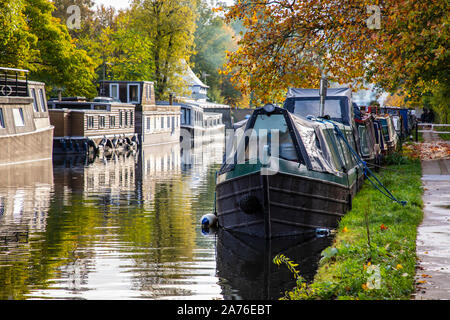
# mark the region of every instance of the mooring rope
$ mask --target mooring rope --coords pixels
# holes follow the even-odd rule
[[[333,122],[329,120],[325,119],[316,119],[316,121],[324,123],[326,122],[332,124],[337,134],[346,144],[357,163],[362,165],[364,174],[369,182],[378,190],[384,195],[394,201],[404,206],[407,204],[407,201],[402,201],[397,199],[384,185],[376,176],[370,169],[367,165],[367,163],[361,159],[357,153],[352,147],[342,132],[337,125]],[[372,181],[367,173],[369,173],[384,190],[384,191],[375,183]]]

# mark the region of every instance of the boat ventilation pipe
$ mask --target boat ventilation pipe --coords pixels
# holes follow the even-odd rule
[[[262,208],[258,198],[256,196],[250,195],[244,195],[239,201],[239,207],[244,213],[249,214],[255,214],[263,210],[262,209]]]

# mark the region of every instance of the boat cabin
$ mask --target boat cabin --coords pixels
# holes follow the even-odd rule
[[[55,126],[54,145],[54,153],[80,153],[105,151],[110,152],[122,152],[131,149],[136,149],[138,141],[135,131],[135,105],[118,102],[104,97],[100,97],[96,98],[92,101],[88,101],[83,97],[66,97],[59,100],[49,100],[48,105],[51,123]]]
[[[180,135],[180,125],[178,119],[180,116],[180,106],[170,102],[166,104],[156,104],[154,89],[154,83],[150,81],[121,81],[110,80],[106,81],[100,81],[99,86],[99,90],[102,95],[124,103],[135,105],[134,123],[135,121],[135,131],[138,135],[142,145],[154,145],[158,144],[178,142]]]
[[[28,81],[28,70],[8,68],[0,68],[0,147],[2,151],[0,154],[0,165],[44,159],[50,159],[52,156],[52,149],[53,127],[50,123],[47,107],[45,88],[45,84],[41,82]]]
[[[355,103],[353,103],[354,107],[355,119],[355,124],[358,132],[359,138],[359,151],[362,158],[369,166],[377,166],[376,168],[381,165],[381,149],[379,143],[377,142],[374,123],[374,119],[372,115],[368,114],[362,113],[358,107]]]

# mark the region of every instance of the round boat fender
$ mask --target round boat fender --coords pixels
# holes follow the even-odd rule
[[[137,145],[139,144],[139,140],[138,139],[137,134],[134,134],[131,140],[133,142]]]
[[[202,227],[212,227],[217,225],[218,220],[216,215],[212,213],[208,213],[208,214],[203,215],[200,220]]]

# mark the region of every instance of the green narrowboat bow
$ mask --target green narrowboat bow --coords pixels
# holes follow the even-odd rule
[[[217,175],[216,188],[216,210],[219,227],[228,230],[245,233],[256,237],[269,238],[297,235],[323,228],[328,229],[336,228],[339,220],[351,206],[352,198],[361,187],[364,178],[363,171],[352,155],[350,148],[356,150],[352,126],[335,121],[312,117],[307,118],[298,116],[284,108],[267,105],[262,108],[256,109],[244,125],[235,131],[233,152],[228,151],[226,160]],[[278,143],[276,137],[278,131]],[[228,140],[227,150],[230,144]]]

